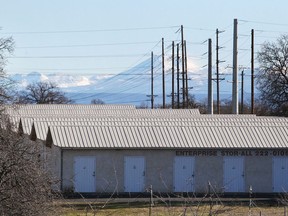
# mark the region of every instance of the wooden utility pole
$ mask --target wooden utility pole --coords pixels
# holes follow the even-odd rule
[[[163,89],[162,87],[163,95],[163,109],[165,109],[165,69],[164,65],[165,67],[164,60],[164,38],[162,38],[162,85]]]
[[[176,56],[177,62],[177,107],[179,110],[180,106],[180,77],[179,62],[179,43],[177,43],[177,58]]]
[[[188,97],[189,99],[188,95],[189,97],[188,84],[188,73],[187,58],[187,47],[186,40],[184,40],[184,48],[185,64],[185,76],[186,86],[185,84],[186,88],[186,108],[188,108],[189,103],[188,99],[189,101]]]
[[[210,39],[208,39],[208,114],[213,114],[213,96],[212,79],[212,40]]]
[[[254,114],[254,29],[252,29],[251,32],[251,114]]]
[[[154,86],[153,88],[154,84],[153,82],[154,82],[153,78],[154,80],[153,70],[154,68],[153,63],[154,65],[153,58],[153,52],[151,52],[151,109],[155,108],[154,107]]]
[[[174,95],[175,97],[174,84],[175,79],[174,76],[174,41],[172,41],[172,96],[171,94],[172,98],[172,109],[176,108],[174,106]]]
[[[241,114],[244,114],[244,68],[241,73]]]
[[[233,79],[232,96],[232,114],[238,114],[239,110],[238,97],[238,74],[237,61],[238,47],[237,49],[238,39],[238,33],[237,29],[238,23],[237,19],[234,19],[234,27],[233,44]]]
[[[183,97],[182,100],[183,100],[182,104],[182,108],[186,107],[185,106],[185,90],[186,92],[185,83],[185,64],[184,49],[184,40],[183,25],[181,25],[181,40],[182,56],[182,93]]]

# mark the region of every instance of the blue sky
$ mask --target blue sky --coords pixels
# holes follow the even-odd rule
[[[207,50],[207,44],[201,43],[211,37],[215,49],[215,28],[226,31],[220,35],[219,44],[224,47],[219,54],[221,60],[225,61],[221,66],[223,70],[232,63],[232,45],[233,19],[237,18],[239,22],[239,64],[249,67],[250,63],[250,32],[253,27],[256,31],[255,35],[256,51],[264,41],[272,41],[281,34],[288,33],[288,26],[287,15],[288,1],[282,0],[243,0],[239,1],[225,0],[203,0],[199,1],[189,0],[137,0],[80,0],[51,0],[47,1],[31,0],[11,0],[1,1],[0,18],[0,37],[12,36],[15,41],[15,52],[9,60],[6,69],[7,73],[28,73],[32,71],[37,71],[44,73],[112,74],[126,70],[149,58],[151,50],[158,56],[161,52],[160,39],[164,37],[167,56],[171,53],[171,40],[179,41],[180,37],[178,29],[183,24],[189,60],[195,66],[192,70],[197,70],[207,63],[206,55],[202,56]],[[215,51],[213,51],[213,63],[215,60]]]

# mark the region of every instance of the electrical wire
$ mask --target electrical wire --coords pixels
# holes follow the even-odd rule
[[[164,26],[160,27],[141,27],[127,28],[109,29],[101,29],[83,30],[70,30],[52,31],[39,31],[15,32],[1,32],[1,34],[55,34],[74,33],[83,33],[102,32],[111,32],[130,31],[134,31],[145,30],[149,30],[166,29],[177,28],[180,26]]]
[[[143,42],[132,42],[114,43],[110,43],[92,44],[85,44],[67,45],[58,45],[40,46],[24,46],[16,47],[16,49],[33,49],[54,48],[68,48],[83,47],[87,47],[104,46],[114,46],[131,45],[148,44],[153,44],[159,42],[157,41],[147,41]]]
[[[260,24],[268,25],[281,26],[288,26],[288,24],[280,23],[266,22],[261,21],[257,21],[247,20],[239,19],[238,21],[249,23],[253,23]]]
[[[114,79],[120,76],[119,74],[117,75],[116,75],[113,77],[109,79],[106,79],[106,81],[102,82],[100,86],[97,87],[100,89],[109,86],[109,82],[110,83],[112,82],[113,84],[113,78]],[[133,75],[135,76],[127,79],[126,79],[124,83],[126,83],[133,79],[135,79],[135,77],[140,77],[138,76]],[[111,90],[110,88],[110,91],[113,90],[113,86],[115,89],[115,85],[113,85],[112,88]],[[122,82],[121,88],[125,87]],[[117,86],[116,86],[117,89],[119,87]],[[134,74],[128,73],[132,75]]]
[[[139,86],[139,82],[134,82],[138,79],[138,77],[134,77],[134,78],[127,79],[124,83],[126,83],[124,86],[122,82],[121,85],[121,89],[123,90],[119,91],[118,89],[115,89],[115,92],[117,92],[117,94],[122,93],[124,93],[133,89],[138,88],[138,87],[146,84],[148,82],[140,82],[141,83]],[[95,93],[97,94],[93,94],[86,97],[81,97],[81,99],[87,99],[92,98],[98,95],[100,93]],[[105,101],[107,101],[109,98],[114,96],[114,94],[110,94],[110,97],[109,95],[102,98],[101,99]],[[132,80],[134,83],[134,85],[129,84],[128,86],[127,83],[127,82],[130,82],[130,84]],[[113,88],[111,89],[108,90],[112,92],[113,92]],[[77,100],[78,99],[74,97],[73,100]],[[118,97],[117,99],[121,99],[121,96],[120,98]],[[106,84],[105,86],[107,86]],[[81,94],[80,92],[79,94]],[[101,89],[101,86],[100,87]]]
[[[136,77],[132,78],[131,78],[125,81],[127,82],[124,83],[132,82],[130,81],[134,81],[138,78]],[[165,51],[166,55],[172,48],[172,47],[168,45],[166,48],[166,53]],[[122,91],[127,91],[131,89],[133,89],[134,86],[133,85],[132,88],[130,84],[129,86],[130,88],[124,90]],[[123,90],[123,85],[121,87]],[[168,46],[169,49],[167,49]],[[106,84],[107,86],[107,83]]]
[[[104,70],[120,69],[122,70],[127,69],[131,69],[131,67],[104,67],[96,68],[98,67],[93,67],[91,68],[21,68],[18,70],[23,70],[46,71],[83,71]],[[93,75],[117,75],[114,73],[97,73]],[[136,65],[135,69],[139,69],[146,68],[148,67],[141,66],[137,67]],[[121,73],[121,75],[126,75],[123,73]],[[129,75],[131,74],[126,74]]]
[[[13,59],[47,59],[53,59],[72,58],[125,58],[130,57],[141,56],[144,54],[121,54],[117,55],[102,55],[78,56],[14,56],[8,57],[6,58]]]

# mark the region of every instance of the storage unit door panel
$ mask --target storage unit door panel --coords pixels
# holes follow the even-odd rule
[[[144,190],[145,167],[145,161],[144,157],[138,156],[126,156],[124,162],[125,163],[124,170],[124,191],[127,192],[143,192]]]
[[[273,192],[287,192],[288,190],[288,158],[286,157],[274,157],[273,160]]]
[[[184,157],[178,156],[180,157],[175,157],[174,164],[174,191],[177,192],[193,192],[194,190],[194,165],[195,161],[194,157]]]
[[[95,176],[96,170],[96,158],[94,157],[79,156],[74,158],[74,188],[75,192],[95,192],[96,190],[96,180]]]
[[[242,157],[224,157],[224,191],[227,192],[244,192],[244,158]]]

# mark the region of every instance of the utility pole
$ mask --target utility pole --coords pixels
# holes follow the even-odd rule
[[[154,82],[153,78],[154,80],[153,71],[153,67],[154,69],[153,63],[154,65],[153,58],[153,52],[151,52],[151,109],[155,108],[154,107],[154,86],[153,88],[154,84],[153,82]]]
[[[188,85],[188,73],[187,58],[187,49],[186,40],[184,40],[184,48],[185,64],[185,76],[186,86],[185,84],[186,88],[186,108],[188,108],[189,103],[188,99],[189,101],[188,97],[189,95],[188,88],[189,90]]]
[[[180,77],[179,62],[179,43],[177,43],[177,58],[176,56],[177,62],[177,107],[179,110],[180,106]]]
[[[252,29],[251,32],[251,114],[254,114],[254,29]]]
[[[217,28],[216,31],[216,80],[217,96],[217,114],[220,114],[220,97],[219,80],[219,46],[218,42],[219,32]]]
[[[174,106],[174,97],[175,93],[174,88],[174,80],[175,82],[174,73],[174,41],[172,41],[172,109],[176,108]]]
[[[241,73],[241,114],[244,114],[244,68]]]
[[[233,44],[233,79],[232,96],[232,114],[238,114],[239,110],[238,99],[238,79],[237,62],[237,57],[238,51],[237,44],[238,34],[237,27],[238,23],[237,19],[234,19],[234,27]]]
[[[186,107],[185,106],[185,89],[186,91],[185,84],[185,64],[184,49],[184,40],[183,25],[181,25],[181,40],[182,56],[182,93],[183,97],[182,100],[183,100],[182,104],[182,108]]]
[[[212,40],[210,39],[208,39],[208,114],[213,114],[213,96],[212,79]]]
[[[220,62],[224,62],[225,61],[220,61],[219,58],[219,49],[223,47],[219,47],[219,34],[225,32],[223,31],[219,31],[217,28],[216,30],[216,81],[217,97],[217,114],[220,114],[220,80],[224,80],[219,78],[219,64]]]
[[[163,94],[163,109],[165,109],[165,75],[164,60],[164,38],[162,38],[162,84],[163,90],[162,88]]]

